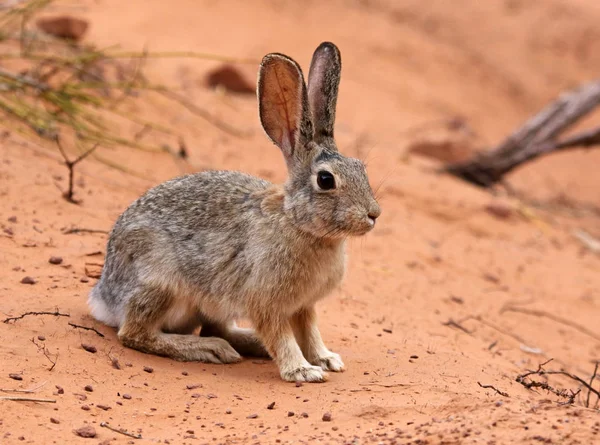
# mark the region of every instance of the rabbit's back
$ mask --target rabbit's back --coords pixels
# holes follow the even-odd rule
[[[128,297],[136,291],[142,282],[151,280],[167,287],[202,289],[205,295],[217,295],[236,285],[233,281],[245,273],[248,263],[241,255],[245,241],[256,229],[256,222],[260,220],[260,202],[252,197],[272,185],[267,181],[238,172],[220,171],[209,171],[173,179],[151,189],[127,208],[116,222],[110,236],[102,277],[91,294],[90,303],[95,317],[110,325],[118,326],[122,323]]]

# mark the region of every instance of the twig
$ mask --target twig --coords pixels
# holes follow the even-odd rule
[[[3,322],[7,324],[11,322],[12,321],[16,321],[22,319],[27,316],[33,315],[37,316],[42,315],[50,315],[57,316],[70,317],[70,315],[68,314],[61,313],[57,310],[53,312],[44,311],[38,312],[31,311],[33,312],[27,312],[19,316],[15,317],[10,317],[3,320]]]
[[[600,362],[596,362],[594,371],[591,377],[589,382],[589,386],[592,387],[595,378],[596,378]],[[586,399],[586,407],[590,408],[590,397],[592,392],[588,389],[588,393]],[[600,397],[598,397],[598,401],[600,401]]]
[[[452,319],[450,319],[446,322],[442,323],[442,325],[456,328],[466,333],[467,334],[472,335],[472,331],[470,331],[464,327],[458,322],[457,322]]]
[[[46,399],[36,398],[17,396],[1,396],[0,400],[17,401],[29,401],[33,402],[50,403],[56,403],[56,399]]]
[[[66,234],[89,233],[97,233],[108,234],[109,232],[105,230],[97,229],[77,228],[72,228],[70,229],[65,230],[61,233]]]
[[[573,404],[576,396],[580,393],[581,389],[576,392],[572,391],[570,395],[566,393],[566,390],[558,390],[549,385],[547,382],[541,382],[533,380],[526,381],[525,379],[533,375],[537,375],[541,376],[548,375],[561,375],[577,382],[588,390],[588,398],[586,401],[586,407],[589,407],[587,400],[589,401],[590,393],[596,395],[600,400],[600,391],[597,390],[589,383],[577,376],[562,370],[558,371],[546,370],[543,367],[553,360],[549,358],[549,360],[539,365],[537,370],[524,373],[517,376],[516,381],[528,389],[537,388],[543,389],[553,393],[560,397],[568,399],[567,404]],[[598,367],[597,363],[591,381],[592,384],[598,368]]]
[[[498,389],[495,386],[491,385],[483,385],[479,382],[477,382],[480,387],[486,389],[491,389],[495,391],[496,393],[505,397],[510,397],[509,394]]]
[[[31,341],[38,349],[38,353],[41,350],[44,355],[52,364],[48,371],[52,371],[55,367],[58,359],[58,352],[56,355],[55,359],[50,358],[50,353],[46,346],[36,343],[35,338],[32,338]]]
[[[55,139],[60,152],[69,171],[69,183],[67,192],[65,192],[64,196],[66,200],[72,203],[78,203],[73,199],[74,191],[74,169],[77,164],[82,161],[96,150],[100,143],[97,143],[89,149],[81,154],[74,160],[69,160],[69,159],[63,147],[59,136],[57,135]]]
[[[580,332],[593,338],[598,341],[600,341],[600,336],[592,331],[568,319],[563,318],[548,312],[541,310],[530,309],[514,306],[509,305],[504,307],[500,310],[500,313],[509,312],[515,312],[549,319],[561,324],[568,326]]]
[[[38,390],[46,384],[48,382],[43,382],[43,383],[33,388],[24,390],[20,389],[1,389],[0,387],[0,392],[4,392],[23,393],[27,393],[25,394],[33,393]]]
[[[114,432],[130,437],[137,439],[141,439],[142,438],[141,434],[138,434],[130,433],[125,430],[117,428],[115,428],[111,426],[106,422],[102,422],[101,421],[100,426],[108,429]]]
[[[72,326],[72,327],[81,329],[95,332],[98,335],[103,338],[106,336],[93,327],[88,327],[80,325],[70,322],[68,322],[68,325]]]
[[[407,384],[398,383],[396,384],[390,384],[370,383],[361,383],[358,385],[363,386],[377,386],[387,388],[401,387],[408,386]]]

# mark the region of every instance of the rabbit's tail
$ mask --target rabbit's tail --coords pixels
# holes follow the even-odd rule
[[[102,295],[102,281],[100,280],[92,289],[89,295],[88,302],[92,316],[97,320],[109,326],[115,327],[119,327],[121,321],[115,312],[111,309]]]

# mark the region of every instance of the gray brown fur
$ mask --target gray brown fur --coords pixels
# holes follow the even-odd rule
[[[316,324],[315,304],[341,282],[345,266],[344,246],[346,237],[362,235],[371,230],[381,211],[369,185],[364,163],[340,154],[333,139],[333,123],[341,64],[337,47],[326,42],[316,49],[312,64],[319,63],[318,76],[308,82],[313,86],[309,96],[299,65],[282,54],[268,54],[262,61],[258,81],[259,113],[262,125],[270,139],[282,149],[290,174],[285,184],[276,185],[240,172],[210,171],[177,178],[156,186],[132,204],[118,219],[110,235],[102,277],[90,294],[89,302],[94,316],[101,321],[118,328],[118,336],[124,345],[141,351],[183,360],[228,363],[239,361],[241,355],[270,356],[275,359],[283,379],[290,381],[324,381],[327,370],[342,371],[345,367],[340,357],[325,347]],[[334,175],[337,188],[323,191],[317,184],[317,173],[323,169]],[[246,317],[253,323],[255,330],[236,327],[235,320]],[[318,129],[331,129],[331,137],[314,137]],[[192,332],[202,325],[199,337]]]

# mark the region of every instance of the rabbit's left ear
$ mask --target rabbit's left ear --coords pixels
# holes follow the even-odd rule
[[[336,107],[339,86],[341,73],[341,56],[338,47],[330,42],[323,42],[318,46],[313,55],[308,78],[308,97],[314,125],[314,136],[315,142],[333,137]]]
[[[305,146],[312,139],[313,130],[308,103],[306,87],[301,69],[297,63],[287,56],[272,52],[264,57],[259,70],[258,87],[259,114],[262,125],[269,138],[281,149],[289,168],[298,163],[305,153]]]

